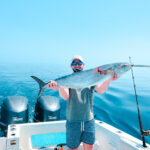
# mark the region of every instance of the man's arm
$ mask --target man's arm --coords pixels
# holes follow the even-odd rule
[[[102,94],[107,90],[109,86],[110,80],[105,81],[103,84],[99,85],[96,85],[94,89],[94,90],[100,94]]]
[[[48,88],[50,88],[54,90],[59,90],[59,94],[64,100],[68,100],[69,96],[69,89],[68,88],[60,87],[57,86],[57,82],[52,80],[51,80],[49,84],[48,82]]]
[[[59,88],[59,94],[64,100],[68,100],[69,98],[69,89],[68,88],[60,87]]]
[[[119,77],[118,78],[117,74],[113,73],[115,74],[112,74],[111,78],[107,80],[102,84],[100,85],[96,85],[94,89],[94,90],[99,93],[102,94],[108,89],[110,81],[113,81],[118,79]]]

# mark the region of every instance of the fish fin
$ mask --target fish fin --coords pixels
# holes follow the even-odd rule
[[[40,89],[41,88],[46,85],[46,83],[42,81],[42,80],[35,76],[31,76],[39,85]]]
[[[45,90],[46,89],[45,85],[48,84],[42,81],[42,80],[35,76],[31,76],[39,85],[40,90],[39,91],[37,98],[38,99],[42,94]]]

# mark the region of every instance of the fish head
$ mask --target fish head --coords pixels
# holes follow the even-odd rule
[[[118,76],[123,73],[127,71],[131,68],[131,64],[127,63],[113,63],[111,64],[100,66],[96,68],[95,67],[95,72],[97,72],[101,75],[103,75],[114,74],[114,73],[118,75]]]

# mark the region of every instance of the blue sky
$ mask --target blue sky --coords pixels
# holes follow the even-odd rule
[[[150,64],[150,0],[74,0],[10,0],[6,1],[2,0],[0,2],[0,63],[5,63],[9,62],[14,63],[31,63],[68,64],[73,56],[77,54],[82,55],[85,61],[88,66],[95,66],[108,63],[115,62],[128,61],[128,57],[131,56],[133,62],[140,64]]]

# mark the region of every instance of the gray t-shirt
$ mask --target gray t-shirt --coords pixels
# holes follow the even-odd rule
[[[69,98],[67,102],[67,120],[71,122],[75,122],[88,121],[94,118],[93,111],[93,91],[94,87],[88,87],[90,88],[78,89],[71,89],[70,87],[69,92]]]

